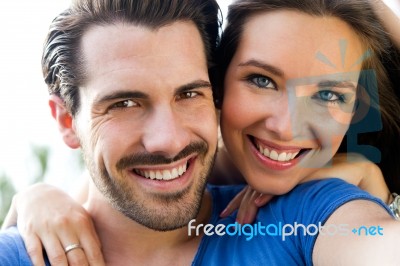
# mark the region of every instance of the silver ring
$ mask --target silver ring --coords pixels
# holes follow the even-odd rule
[[[74,244],[67,245],[64,249],[64,250],[66,254],[71,251],[78,248],[83,249],[81,245],[78,243]]]

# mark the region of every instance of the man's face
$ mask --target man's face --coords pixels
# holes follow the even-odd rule
[[[119,23],[111,25],[93,27],[82,37],[82,47],[88,79],[80,89],[81,107],[73,122],[84,153],[86,163],[97,187],[109,200],[113,206],[135,221],[155,230],[171,230],[186,225],[188,221],[197,215],[207,177],[212,166],[217,142],[217,121],[208,74],[204,49],[198,29],[191,22],[178,22],[153,30],[140,26]]]

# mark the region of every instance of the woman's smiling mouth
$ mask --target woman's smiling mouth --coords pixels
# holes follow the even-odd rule
[[[258,152],[263,158],[268,159],[274,162],[286,165],[295,163],[296,159],[298,158],[307,152],[311,150],[307,148],[293,147],[287,147],[279,146],[275,144],[266,144],[264,140],[263,142],[252,136],[249,136],[251,142],[255,148]]]

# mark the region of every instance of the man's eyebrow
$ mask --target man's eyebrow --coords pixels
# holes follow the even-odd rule
[[[149,95],[143,92],[139,91],[117,91],[112,93],[104,95],[99,97],[94,100],[94,104],[98,105],[103,104],[107,102],[119,99],[126,99],[130,98],[139,99],[149,99]],[[201,80],[197,80],[186,84],[185,84],[181,86],[176,89],[177,94],[181,93],[198,88],[211,88],[211,84],[209,81]]]
[[[118,99],[125,99],[129,98],[142,99],[147,99],[149,98],[148,95],[142,92],[138,91],[117,91],[112,93],[104,95],[94,100],[94,104],[101,104]]]
[[[346,81],[328,80],[324,80],[317,83],[318,87],[323,87],[321,88],[328,87],[347,88],[356,89],[356,86],[350,81]]]
[[[282,77],[284,76],[284,72],[280,69],[271,65],[254,59],[251,59],[247,61],[238,65],[239,66],[243,67],[244,66],[252,66],[256,67],[261,68],[266,71],[271,73],[276,76]]]
[[[210,82],[205,80],[196,80],[194,81],[184,85],[180,86],[176,89],[176,93],[178,94],[191,90],[199,88],[211,88],[212,86]]]

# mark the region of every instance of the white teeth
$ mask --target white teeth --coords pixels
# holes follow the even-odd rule
[[[178,170],[175,168],[173,169],[172,170],[172,177],[179,176]]]
[[[182,175],[185,171],[186,173],[187,168],[187,164],[183,164],[185,165],[179,167],[178,172],[179,170],[179,175]]]
[[[165,170],[163,172],[163,179],[166,180],[170,180],[172,178],[172,174],[169,172],[171,171]]]
[[[276,161],[285,162],[289,161],[293,159],[297,156],[300,151],[295,152],[293,153],[289,153],[285,152],[279,153],[277,151],[273,150],[269,150],[268,148],[264,148],[259,145],[257,145],[260,153],[269,158]]]
[[[144,174],[146,178],[150,178],[150,172],[144,172]],[[143,172],[142,170],[141,172]]]
[[[270,156],[270,151],[266,148],[265,147],[263,155],[264,154],[266,156]]]
[[[158,180],[162,180],[162,175],[160,171],[156,171],[156,179]]]
[[[149,171],[150,173],[150,177],[151,179],[155,179],[156,177],[156,175],[154,171]],[[146,175],[146,177],[147,177],[147,176]]]
[[[171,180],[177,178],[185,173],[187,169],[187,161],[185,164],[170,170],[160,170],[156,171],[152,170],[134,170],[135,172],[136,173],[142,176],[152,180],[156,179],[159,180]]]
[[[285,161],[286,159],[286,153],[284,152],[280,154],[279,153],[278,160],[279,161]]]
[[[181,175],[183,175],[181,174],[185,171],[183,171],[183,167],[181,165],[178,169],[178,174]]]
[[[270,153],[269,157],[273,160],[278,160],[278,153],[274,150],[273,149]]]

